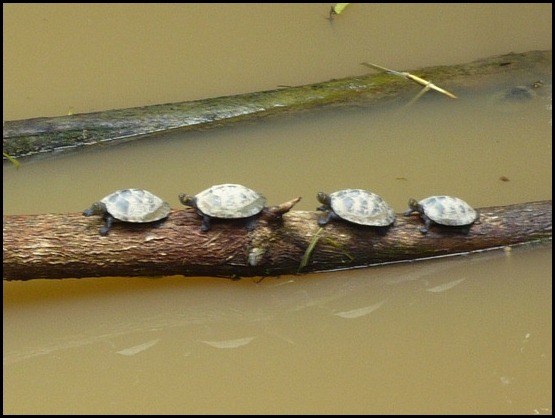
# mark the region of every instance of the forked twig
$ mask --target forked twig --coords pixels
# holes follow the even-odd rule
[[[431,82],[407,72],[403,72],[392,70],[382,66],[376,64],[363,62],[362,65],[372,68],[379,69],[391,74],[396,75],[405,79],[411,80],[424,87],[419,93],[411,102],[411,103],[419,99],[423,94],[432,89],[449,97],[454,99],[458,98],[456,96],[448,91],[437,86]]]

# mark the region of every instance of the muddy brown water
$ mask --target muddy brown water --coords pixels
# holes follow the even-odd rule
[[[350,271],[238,281],[210,278],[114,278],[3,283],[4,413],[493,413],[551,414],[552,408],[552,248],[544,245]],[[4,5],[4,120],[58,115],[219,96],[322,81],[366,72],[359,62],[368,61],[402,70],[431,65],[463,63],[492,55],[551,48],[551,5],[392,5],[352,4],[331,23],[326,18],[330,4],[214,5],[34,5]],[[19,170],[4,165],[4,214],[78,212],[117,188],[140,187],[153,191],[179,208],[178,193],[195,193],[215,183],[242,183],[263,192],[271,205],[301,195],[300,210],[316,209],[316,192],[349,187],[365,188],[382,195],[397,212],[405,211],[408,198],[440,194],[455,194],[477,207],[552,199],[551,79],[546,79],[542,95],[518,104],[503,105],[489,92],[455,101],[429,93],[410,108],[325,110],[202,132],[166,135],[162,140],[147,140],[23,165]],[[537,81],[527,76],[513,81],[516,87]]]

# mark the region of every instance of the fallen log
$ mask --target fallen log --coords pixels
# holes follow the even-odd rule
[[[56,155],[63,152],[85,149],[100,145],[116,144],[146,137],[153,139],[164,137],[157,134],[175,130],[185,131],[211,128],[273,116],[331,106],[371,105],[404,99],[409,95],[414,96],[422,87],[392,74],[382,72],[301,86],[192,101],[45,118],[38,118],[3,122],[3,143],[4,159]],[[528,84],[552,76],[552,51],[531,51],[495,56],[465,64],[446,66],[434,66],[412,71],[417,76],[459,94],[463,91],[488,89],[493,85],[505,88],[519,76],[523,76]]]
[[[99,236],[100,219],[88,218],[76,213],[67,214],[15,215],[4,216],[3,233],[3,280],[53,279],[116,276],[154,276],[169,275],[226,277],[269,276],[338,270],[480,251],[519,244],[552,240],[552,200],[511,205],[480,208],[480,224],[474,224],[467,235],[456,228],[433,226],[425,236],[419,230],[423,221],[417,216],[398,216],[395,225],[383,236],[371,227],[362,227],[337,220],[321,228],[316,221],[322,212],[294,211],[286,213],[281,220],[260,219],[252,230],[248,230],[242,220],[214,222],[212,229],[206,233],[200,230],[201,221],[193,209],[173,210],[167,220],[151,224],[115,223],[108,236]]]

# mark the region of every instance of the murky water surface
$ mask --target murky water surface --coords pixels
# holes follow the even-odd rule
[[[552,410],[552,246],[532,246],[459,257],[333,273],[239,281],[205,278],[113,278],[3,283],[4,413],[496,413],[550,414]],[[369,61],[402,70],[430,65],[462,63],[492,55],[551,48],[551,5],[351,5],[331,23],[326,18],[330,4],[233,5],[63,5],[4,5],[4,120],[56,115],[197,99],[304,84],[366,73],[360,62]],[[4,165],[4,214],[78,212],[117,188],[146,187],[179,208],[178,192],[198,193],[209,185],[226,182],[243,183],[262,192],[276,204],[301,194],[300,210],[314,210],[316,192],[356,186],[378,192],[400,213],[409,198],[440,194],[458,195],[476,207],[552,199],[551,76],[538,96],[516,103],[499,102],[500,92],[486,92],[454,101],[431,93],[408,109],[397,108],[326,110],[202,132],[179,134],[28,164],[18,170]],[[532,73],[510,82],[513,87],[536,82]]]

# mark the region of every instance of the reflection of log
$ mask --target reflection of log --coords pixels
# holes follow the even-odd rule
[[[80,214],[60,214],[5,216],[3,230],[3,274],[5,280],[27,280],[41,278],[74,278],[100,276],[147,276],[172,275],[237,277],[246,276],[266,276],[362,267],[376,264],[463,253],[535,241],[550,240],[552,236],[552,200],[480,209],[481,223],[473,225],[468,236],[456,230],[433,226],[427,235],[422,235],[418,229],[422,224],[418,216],[406,217],[399,215],[395,225],[382,237],[371,228],[360,227],[343,222],[331,222],[321,230],[317,223],[318,212],[292,211],[284,215],[282,221],[260,220],[255,228],[249,233],[242,222],[214,222],[212,229],[206,233],[200,232],[200,219],[192,209],[174,210],[166,221],[153,225],[116,223],[107,238],[98,235],[101,219],[86,218]],[[303,257],[307,264],[300,270]],[[306,251],[316,241],[312,251]]]
[[[193,101],[105,111],[85,114],[4,122],[3,131],[3,151],[15,158],[86,148],[99,144],[118,143],[149,135],[153,138],[160,137],[153,134],[171,130],[196,130],[226,125],[232,123],[326,106],[338,106],[383,103],[408,94],[414,96],[421,87],[392,74],[380,73],[371,75],[353,77],[302,86]],[[412,71],[416,75],[459,94],[463,88],[485,88],[489,85],[500,85],[506,87],[507,76],[515,78],[523,74],[528,83],[544,78],[551,78],[552,68],[552,51],[532,51],[526,53],[495,56],[467,64],[430,67]]]

